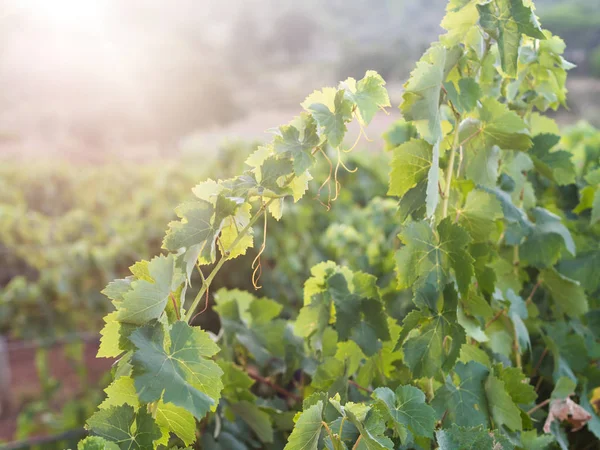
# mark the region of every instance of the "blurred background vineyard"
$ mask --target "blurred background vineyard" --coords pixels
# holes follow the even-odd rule
[[[100,401],[111,361],[94,360],[102,318],[111,304],[99,291],[113,278],[126,276],[131,263],[159,253],[167,223],[174,218],[174,207],[191,196],[191,187],[207,177],[224,178],[242,171],[244,158],[268,135],[263,130],[286,122],[299,112],[298,104],[313,90],[350,76],[361,77],[366,69],[378,70],[388,82],[393,105],[398,105],[404,80],[422,52],[438,36],[446,0],[345,0],[292,2],[271,0],[214,2],[180,1],[175,4],[157,0],[131,1],[7,0],[0,4],[0,338],[0,442],[23,441],[9,448],[68,448],[70,438],[76,442],[85,419]],[[395,107],[389,116],[380,116],[367,131],[372,142],[363,142],[348,164],[359,172],[345,175],[344,190],[330,213],[316,201],[290,205],[286,219],[269,230],[261,293],[295,309],[302,297],[302,287],[311,266],[328,258],[383,277],[392,274],[395,202],[387,199],[387,164],[381,136],[400,115]],[[569,151],[582,146],[600,150],[600,81],[600,11],[597,0],[536,0],[537,11],[543,25],[566,40],[566,58],[577,65],[569,77],[569,109],[552,113],[564,130],[563,147]],[[250,288],[252,253],[234,262],[218,279],[214,287]],[[217,317],[209,311],[196,320],[208,329],[218,331]],[[315,198],[320,183],[311,186]],[[385,236],[377,231],[387,223]],[[49,435],[54,441],[35,440]]]

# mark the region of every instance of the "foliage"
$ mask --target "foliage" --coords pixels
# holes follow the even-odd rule
[[[330,169],[321,188],[330,194],[321,202],[329,209],[340,194],[340,169],[345,169],[343,141],[350,120],[366,126],[378,109],[390,106],[382,78],[374,72],[310,94],[303,104],[305,112],[277,131],[272,143],[258,148],[246,161],[249,170],[228,180],[208,180],[193,188],[196,199],[179,206],[162,243],[167,254],[133,264],[130,276],[111,282],[104,291],[116,309],[106,316],[100,356],[119,357],[106,400],[86,424],[97,440],[82,442],[82,448],[111,442],[121,448],[153,448],[199,442],[202,448],[342,449],[581,448],[600,436],[587,392],[600,385],[597,293],[599,146],[584,130],[564,151],[554,123],[540,113],[564,105],[566,72],[573,66],[563,59],[564,43],[540,27],[531,3],[520,0],[451,0],[442,26],[448,31],[421,58],[406,84],[401,108],[404,118],[387,134],[390,161],[389,195],[398,198],[396,215],[379,198],[365,207],[368,218],[380,211],[381,224],[372,232],[358,214],[350,223],[360,233],[371,233],[371,260],[346,250],[339,255],[349,267],[330,261],[317,264],[305,284],[300,310],[238,290],[218,290],[214,296],[221,327],[216,336],[190,325],[222,266],[256,246],[252,282],[259,289],[269,216],[281,220],[287,203],[304,197],[318,160]],[[186,308],[185,295],[196,270],[201,278],[200,289]],[[573,432],[567,436],[561,418],[569,419]],[[539,428],[550,404],[548,427]],[[566,415],[565,406],[577,412],[577,417]],[[332,228],[331,239],[343,233]]]

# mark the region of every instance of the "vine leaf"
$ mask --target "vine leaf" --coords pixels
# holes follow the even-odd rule
[[[208,411],[215,407],[222,388],[221,376],[223,372],[216,363],[208,359],[219,351],[218,347],[211,339],[207,333],[197,328],[190,327],[186,322],[179,321],[174,324],[169,332],[170,347],[166,350],[163,324],[156,322],[149,324],[133,332],[130,337],[131,342],[138,348],[132,359],[134,381],[140,400],[149,403],[162,399],[166,403],[172,403],[185,409],[201,420]]]
[[[414,311],[404,320],[402,333],[399,339],[399,345],[409,332],[419,326],[417,335],[409,337],[403,344],[404,360],[416,378],[427,377],[436,377],[440,376],[440,370],[447,371],[452,369],[459,355],[461,346],[466,341],[465,330],[457,323],[457,311],[458,297],[452,286],[448,285],[444,292],[444,305],[442,310],[433,316],[423,311]]]
[[[451,81],[444,83],[445,88],[449,99],[457,111],[462,114],[468,113],[476,107],[477,101],[481,98],[482,94],[481,88],[474,78],[466,77],[459,79],[457,84]]]
[[[379,340],[384,341],[389,340],[390,336],[381,298],[376,283],[376,279],[371,275],[360,272],[354,273],[333,264],[324,263],[325,272],[321,273],[313,268],[313,277],[306,282],[305,288],[305,304],[300,311],[295,326],[295,333],[299,336],[307,338],[313,336],[319,347],[325,330],[330,323],[334,323],[341,341],[353,340],[367,356],[371,356],[378,351],[381,346]]]
[[[123,295],[123,300],[118,307],[118,313],[116,317],[119,322],[141,325],[153,319],[158,319],[164,310],[172,290],[172,286],[174,275],[174,259],[172,253],[167,256],[159,256],[154,258],[149,262],[144,261],[140,263],[144,268],[138,267],[138,270],[142,270],[147,274],[144,278],[138,279],[131,283],[131,289]]]
[[[566,185],[575,183],[576,172],[575,167],[571,159],[571,153],[561,150],[550,152],[551,148],[555,146],[560,140],[560,136],[552,134],[538,134],[533,139],[533,146],[528,152],[538,172],[560,185]]]
[[[524,263],[541,268],[552,266],[558,261],[564,248],[574,257],[576,253],[575,243],[569,231],[558,216],[542,208],[534,208],[531,212],[535,222],[530,234],[519,248],[520,256]]]
[[[403,117],[414,124],[422,137],[433,146],[443,138],[440,110],[441,93],[447,56],[446,48],[441,45],[435,45],[430,48],[417,63],[404,87],[403,101],[400,107]]]
[[[518,55],[522,34],[526,34],[532,38],[544,40],[546,38],[531,8],[524,5],[523,0],[494,0],[477,5],[480,15],[480,23],[483,29],[497,40],[499,49],[502,69],[509,77],[515,77],[517,70]]]
[[[302,175],[314,162],[314,158],[311,153],[313,149],[320,143],[320,138],[317,133],[317,125],[314,119],[311,115],[304,113],[298,118],[294,124],[286,125],[279,128],[280,135],[276,136],[273,142],[274,150],[279,153],[289,153],[293,159],[293,166],[296,176]]]
[[[489,374],[488,368],[474,361],[466,363],[459,362],[454,369],[459,381],[456,386],[449,375],[447,378],[445,384],[436,391],[431,405],[436,411],[439,417],[444,417],[442,425],[453,424],[463,427],[473,427],[482,426],[487,428],[489,424],[488,404],[484,384]]]
[[[440,450],[471,450],[488,449],[507,450],[515,448],[507,438],[495,431],[493,432],[484,428],[483,426],[471,427],[462,427],[454,424],[449,428],[437,431],[436,436]]]
[[[403,443],[406,443],[408,429],[415,436],[432,437],[436,418],[434,409],[426,403],[425,395],[422,391],[412,386],[399,386],[395,392],[386,387],[374,389],[374,397],[380,401],[380,405],[393,424],[394,429],[400,437]]]
[[[210,203],[202,201],[195,201],[182,204],[176,208],[176,215],[182,219],[179,221],[173,221],[169,224],[169,228],[163,241],[163,248],[172,252],[175,252],[182,248],[188,249],[196,245],[200,247],[199,253],[207,256],[209,260],[214,252],[214,241],[216,230],[212,220],[214,213],[214,207]]]
[[[402,197],[412,188],[416,186],[420,181],[425,179],[432,164],[432,147],[427,141],[420,139],[411,139],[393,150],[393,157],[391,162],[390,181],[388,195],[392,195]]]
[[[350,121],[352,117],[352,102],[345,98],[345,92],[343,89],[336,92],[333,101],[333,110],[327,104],[319,103],[311,103],[307,108],[312,114],[323,131],[330,145],[337,149],[340,146],[347,130],[346,123]],[[304,102],[309,101],[310,97]]]
[[[522,423],[520,410],[515,404],[510,396],[506,391],[504,382],[493,375],[489,375],[485,384],[485,389],[491,414],[495,425],[499,427],[504,425],[514,431],[518,431],[522,430]]]
[[[476,6],[476,2],[460,0],[450,0],[446,7],[446,14],[442,21],[441,26],[448,32],[439,39],[446,45],[450,46],[458,44],[473,30],[479,20],[479,14]]]
[[[540,275],[543,287],[548,290],[555,302],[562,312],[571,316],[576,317],[583,315],[588,311],[588,302],[583,287],[576,281],[562,275],[553,268],[549,268],[542,271]]]
[[[458,225],[453,223],[450,216],[440,222],[436,234],[427,221],[411,222],[399,235],[400,240],[406,245],[396,253],[396,265],[398,276],[399,288],[413,288],[415,294],[429,287],[440,293],[450,280],[450,268],[454,269],[459,290],[463,293],[467,292],[474,272],[473,260],[468,251],[467,247],[471,240],[467,231]],[[430,309],[436,309],[430,304]]]
[[[376,409],[364,403],[357,403],[349,402],[342,406],[340,403],[340,398],[338,394],[334,397],[328,400],[342,416],[350,421],[359,432],[359,437],[355,442],[353,448],[364,450],[380,450],[393,449],[393,443],[389,438],[384,435],[386,428],[384,419]]]
[[[473,190],[468,194],[464,205],[460,208],[454,207],[455,218],[458,218],[458,222],[464,229],[468,231],[474,241],[480,242],[489,239],[496,229],[496,221],[503,217],[502,210],[500,203],[495,196],[487,192],[480,190]]]
[[[323,424],[322,416],[323,412],[323,401],[321,400],[315,404],[304,410],[298,417],[294,428],[289,438],[284,450],[318,450],[318,443]]]
[[[234,259],[239,256],[246,254],[247,249],[253,247],[253,228],[248,229],[245,235],[241,237],[237,244],[233,248],[232,245],[238,237],[240,232],[247,226],[251,219],[251,207],[250,203],[245,203],[237,209],[235,214],[227,217],[223,220],[221,234],[219,237],[221,251],[225,250],[229,252],[227,259]]]
[[[124,404],[124,406],[112,407],[98,411],[88,419],[87,426],[93,433],[107,440],[114,442],[123,450],[145,450],[149,448],[154,448],[154,441],[161,437],[161,433],[159,428],[150,414],[144,410],[139,410],[136,415],[133,407]]]
[[[529,149],[533,143],[526,124],[521,117],[509,109],[506,105],[491,97],[485,97],[481,102],[481,106],[475,110],[474,116],[466,119],[460,124],[460,140],[465,143],[468,151],[474,154],[483,149],[489,149],[496,146],[504,150],[517,150],[524,151]]]
[[[524,372],[516,367],[504,367],[500,364],[497,364],[494,369],[496,374],[504,383],[504,387],[512,399],[517,404],[530,404],[536,400],[537,394],[533,386],[529,383],[529,379],[525,378]]]
[[[387,91],[384,87],[386,83],[378,73],[370,70],[366,72],[365,76],[357,82],[354,78],[348,78],[344,83],[348,88],[346,95],[351,101],[357,105],[360,121],[366,125],[369,124],[379,109],[391,106],[389,97]]]
[[[119,450],[120,448],[118,445],[99,436],[89,436],[83,440],[78,443],[77,450]]]
[[[193,415],[184,409],[173,404],[160,401],[157,406],[156,413],[156,422],[163,433],[164,445],[168,445],[169,432],[173,432],[183,441],[186,446],[192,444],[196,439],[196,422]]]

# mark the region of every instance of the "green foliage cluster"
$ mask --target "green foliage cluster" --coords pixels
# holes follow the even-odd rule
[[[573,66],[563,59],[564,42],[541,29],[530,2],[519,0],[450,0],[442,26],[448,31],[424,54],[406,84],[401,109],[403,117],[386,136],[391,155],[388,194],[396,199],[396,208],[380,198],[324,234],[327,244],[355,246],[336,255],[346,266],[330,261],[314,265],[304,287],[300,310],[238,290],[218,290],[214,297],[221,325],[217,335],[190,325],[224,264],[256,246],[260,249],[252,264],[254,286],[259,287],[269,215],[280,220],[288,203],[304,197],[318,161],[330,170],[322,186],[330,195],[324,206],[340,196],[340,172],[346,168],[342,144],[348,121],[367,125],[377,111],[390,105],[382,78],[373,72],[311,94],[303,103],[304,113],[279,129],[270,144],[260,147],[246,160],[248,171],[227,180],[208,180],[194,187],[195,200],[181,205],[162,242],[167,254],[133,264],[130,277],[111,282],[104,290],[116,309],[106,316],[99,356],[118,358],[106,399],[86,424],[93,435],[80,443],[79,449],[147,449],[180,445],[214,449],[443,449],[485,448],[504,449],[583,448],[600,437],[600,419],[590,404],[589,392],[600,385],[597,280],[600,169],[597,136],[581,128],[562,142],[555,123],[540,113],[565,105],[565,73]],[[197,270],[201,279],[200,290],[186,308],[185,294]],[[370,238],[354,244],[355,233]]]

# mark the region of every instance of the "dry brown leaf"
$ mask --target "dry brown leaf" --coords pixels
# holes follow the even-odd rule
[[[566,421],[571,424],[573,432],[579,430],[592,418],[591,414],[569,398],[563,399],[555,399],[550,402],[549,414],[543,428],[545,433],[550,433],[550,428],[553,421],[557,420],[561,422]]]

